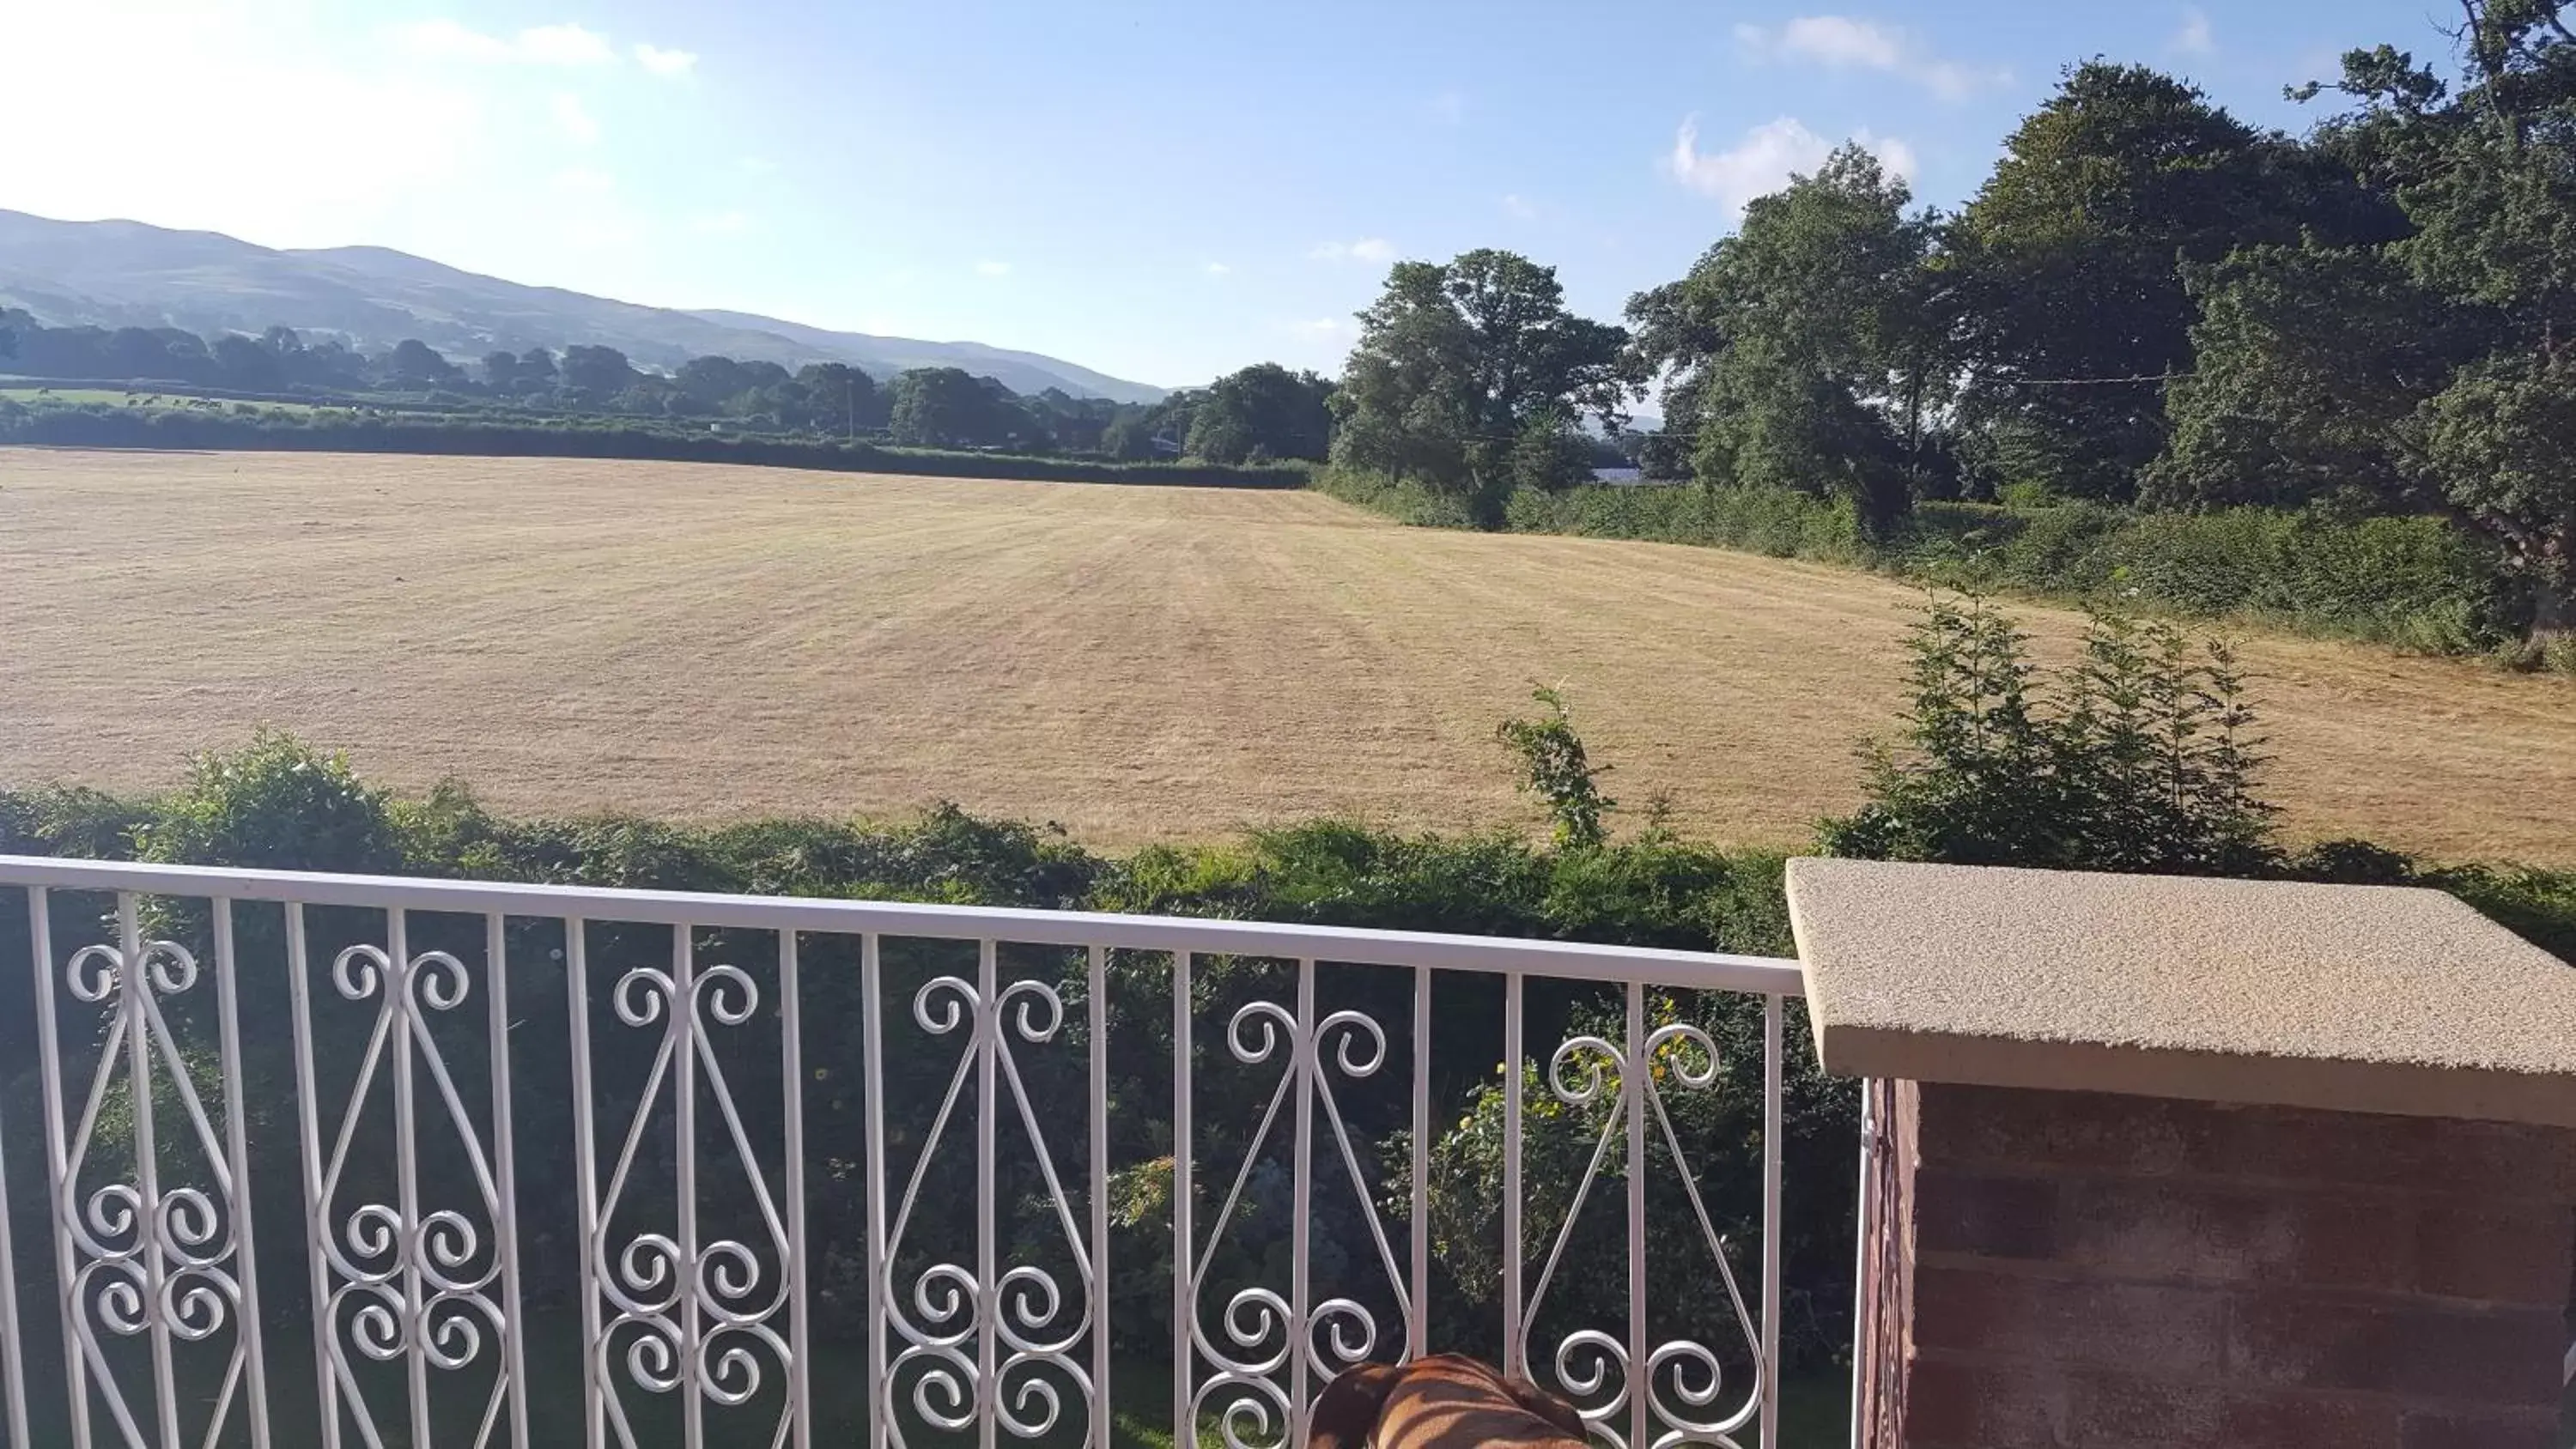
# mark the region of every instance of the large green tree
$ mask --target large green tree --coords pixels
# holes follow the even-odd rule
[[[808,364],[797,372],[794,381],[803,390],[805,415],[826,431],[848,434],[886,426],[890,401],[866,372],[841,362]]]
[[[2246,249],[2195,277],[2202,304],[2197,372],[2172,390],[2173,446],[2150,475],[2150,497],[2170,503],[2295,502],[2332,490],[2354,490],[2378,506],[2442,511],[2494,545],[2506,571],[2528,594],[2535,640],[2576,636],[2576,39],[2557,0],[2468,0],[2461,40],[2468,72],[2458,91],[2393,47],[2348,54],[2338,89],[2357,105],[2321,130],[2318,142],[2402,206],[2411,233],[2379,247],[2307,244]]]
[[[1296,458],[1322,461],[1327,455],[1332,423],[1327,405],[1334,383],[1311,371],[1293,372],[1275,363],[1259,363],[1218,379],[1197,400],[1185,440],[1188,454],[1217,463],[1239,464],[1261,458]]]
[[[1007,444],[1032,425],[998,385],[954,367],[914,369],[900,374],[893,383],[890,427],[894,442],[910,446],[941,447],[999,447]]]
[[[1638,377],[1663,377],[1666,431],[1691,438],[1692,472],[1704,483],[1783,487],[1847,497],[1866,526],[1879,527],[1905,510],[1923,467],[1925,422],[1944,385],[1950,327],[1929,260],[1937,222],[1930,213],[1909,213],[1910,191],[1863,148],[1837,150],[1817,172],[1751,204],[1738,231],[1711,248],[1682,280],[1632,298],[1628,313],[1638,332],[1631,366]]]
[[[2162,380],[2191,370],[2194,306],[2184,280],[2185,265],[2215,263],[2243,244],[2296,243],[2305,227],[2340,238],[2388,223],[2331,160],[2243,125],[2189,84],[2145,68],[2094,62],[2071,69],[2055,94],[2015,130],[1993,172],[1950,229],[1946,245],[1959,288],[1966,362],[1965,414],[1991,476],[2079,496],[2124,500],[2165,441]]]
[[[1334,399],[1336,460],[1423,481],[1466,500],[1480,520],[1493,523],[1513,486],[1562,487],[1585,476],[1585,454],[1574,434],[1587,415],[1612,428],[1623,422],[1625,330],[1577,316],[1567,310],[1555,271],[1510,252],[1484,248],[1443,263],[1401,262],[1392,269],[1380,298],[1360,316],[1363,330]]]

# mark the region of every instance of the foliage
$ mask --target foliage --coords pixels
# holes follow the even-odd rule
[[[2172,874],[2265,874],[2280,862],[2270,837],[2273,810],[2253,790],[2262,757],[2242,674],[2226,644],[2211,640],[2195,650],[2175,627],[2097,616],[2079,661],[2046,675],[2029,659],[2028,641],[2012,620],[1980,601],[1934,599],[1909,641],[1911,691],[1902,754],[1879,745],[1869,750],[1868,801],[1855,815],[1820,823],[1819,842],[1828,854]]]
[[[1608,768],[1590,765],[1583,743],[1572,726],[1567,700],[1559,689],[1543,685],[1533,687],[1532,698],[1546,711],[1539,719],[1509,719],[1497,726],[1497,737],[1517,758],[1516,785],[1521,791],[1538,796],[1548,805],[1556,847],[1562,850],[1598,849],[1606,840],[1604,818],[1617,804],[1599,789],[1598,779]]]
[[[388,812],[389,792],[363,784],[344,754],[320,751],[282,733],[261,729],[247,746],[232,752],[203,751],[189,758],[189,783],[160,802],[151,819],[135,826],[133,848],[136,859],[279,869],[382,873],[400,868],[405,857]]]
[[[1360,316],[1363,331],[1332,402],[1338,423],[1332,456],[1349,465],[1422,480],[1436,491],[1464,500],[1472,516],[1487,526],[1499,521],[1501,504],[1514,486],[1563,487],[1584,475],[1584,465],[1558,443],[1587,414],[1616,427],[1624,394],[1619,365],[1626,333],[1568,312],[1554,271],[1509,252],[1487,249],[1465,253],[1444,264],[1402,261],[1393,268],[1380,298]]]
[[[1228,465],[1290,458],[1322,462],[1330,449],[1331,417],[1327,404],[1335,384],[1311,371],[1294,373],[1276,364],[1262,362],[1221,378],[1196,398],[1186,435],[1185,450],[1190,457]]]
[[[1508,1095],[1516,1086],[1521,1098],[1523,1219],[1533,1255],[1520,1271],[1537,1321],[1533,1343],[1555,1342],[1574,1326],[1624,1322],[1628,1299],[1627,1275],[1601,1267],[1626,1264],[1627,1157],[1619,1061],[1603,1052],[1568,1052],[1561,1068],[1526,1061],[1515,1074],[1501,1065],[1469,1094],[1463,1113],[1431,1140],[1427,1175],[1430,1230],[1450,1321],[1433,1324],[1435,1342],[1472,1341],[1499,1318]],[[1705,1206],[1726,1250],[1724,1269],[1748,1310],[1758,1312],[1762,1235],[1760,1180],[1756,1173],[1707,1171],[1709,1153],[1731,1157],[1761,1143],[1764,1095],[1763,1003],[1738,994],[1650,992],[1645,997],[1641,1023],[1648,1035],[1684,1021],[1704,1029],[1716,1050],[1714,1061],[1694,1043],[1670,1040],[1650,1055],[1651,1089],[1684,1153],[1681,1163],[1663,1132],[1649,1132],[1645,1167],[1652,1340],[1697,1337],[1729,1362],[1728,1382],[1746,1382],[1729,1285],[1698,1226],[1693,1198]],[[1851,1219],[1840,1211],[1788,1213],[1785,1222],[1783,1355],[1794,1370],[1812,1370],[1849,1356],[1849,1304],[1833,1295],[1848,1278]],[[1783,1054],[1783,1200],[1799,1203],[1846,1203],[1854,1197],[1852,1105],[1848,1085],[1824,1078],[1807,1051]],[[1567,1032],[1624,1046],[1624,1010],[1598,996],[1575,1007]],[[1385,1209],[1399,1218],[1410,1214],[1409,1185],[1398,1180],[1386,1194]],[[1783,1038],[1798,1042],[1807,1032],[1801,1003],[1790,1004]],[[1400,1163],[1410,1155],[1410,1132],[1396,1132],[1383,1155]],[[1542,1282],[1540,1269],[1561,1251],[1556,1271]]]
[[[1094,458],[1049,458],[1003,453],[897,448],[834,439],[712,434],[702,429],[627,418],[562,418],[414,413],[374,409],[266,409],[248,416],[195,409],[40,403],[34,407],[0,410],[0,442],[89,447],[236,449],[670,460],[978,479],[1013,478],[1082,482],[1295,488],[1308,481],[1303,465],[1285,464],[1235,468],[1212,464],[1126,463]]]
[[[1011,407],[1004,391],[955,367],[915,369],[895,378],[891,416],[892,438],[899,444],[924,447],[1000,447],[1027,440],[1032,430],[1028,418]]]
[[[1957,275],[1962,337],[1971,375],[1962,405],[1998,481],[2029,479],[2069,496],[2124,500],[2165,439],[2158,382],[2191,369],[2193,308],[2183,267],[2216,262],[2241,245],[2295,242],[2305,227],[2341,234],[2387,224],[2328,159],[2246,128],[2190,85],[2144,68],[2094,61],[2071,69],[2056,93],[2015,130],[1993,172],[1950,230],[1946,265]]]
[[[1638,333],[1630,364],[1635,377],[1663,376],[1666,429],[1695,437],[1691,469],[1703,484],[1816,490],[1850,502],[1866,527],[1879,530],[1905,511],[1924,460],[1924,421],[1941,388],[1947,341],[1931,310],[1936,277],[1927,267],[1936,223],[1929,213],[1907,215],[1910,190],[1863,148],[1846,145],[1816,172],[1750,204],[1739,230],[1710,249],[1683,280],[1637,296],[1628,308]]]

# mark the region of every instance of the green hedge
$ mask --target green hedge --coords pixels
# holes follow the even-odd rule
[[[2242,508],[2206,514],[2145,513],[2080,503],[2021,508],[1961,503],[1922,503],[1890,538],[1862,538],[1848,510],[1817,496],[1779,489],[1588,485],[1553,494],[1521,490],[1506,505],[1505,526],[1512,531],[1711,545],[1783,557],[1868,566],[1944,587],[1996,591],[2184,616],[2254,621],[2323,636],[2361,639],[2429,653],[2468,654],[2509,648],[2519,634],[2518,602],[2502,585],[2490,550],[2444,520],[2430,517],[2339,518],[2324,512]],[[1318,490],[1419,526],[1469,527],[1463,505],[1419,485],[1328,469],[1315,479]]]
[[[1309,471],[1301,465],[1239,467],[1205,464],[1137,464],[1077,458],[909,449],[828,440],[718,434],[665,424],[580,418],[497,421],[461,415],[270,409],[253,416],[185,409],[39,404],[29,406],[0,403],[0,443],[109,448],[308,451],[688,461],[959,478],[1293,489],[1307,485]]]

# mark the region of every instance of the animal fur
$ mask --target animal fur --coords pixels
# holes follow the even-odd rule
[[[1404,1365],[1362,1364],[1336,1377],[1317,1398],[1310,1416],[1309,1449],[1488,1449],[1586,1449],[1586,1428],[1576,1408],[1521,1376],[1503,1374],[1481,1361],[1462,1355],[1442,1353]]]

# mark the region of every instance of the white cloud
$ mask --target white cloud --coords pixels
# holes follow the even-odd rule
[[[1506,194],[1501,200],[1502,209],[1509,215],[1515,218],[1525,220],[1535,219],[1539,214],[1539,209],[1536,204],[1518,194]]]
[[[553,178],[555,188],[562,191],[585,194],[602,194],[613,190],[615,184],[613,176],[602,170],[586,167],[571,167],[558,171]]]
[[[1974,66],[1934,55],[1919,37],[1903,29],[1837,15],[1798,16],[1776,28],[1744,23],[1734,27],[1739,48],[1753,60],[1812,64],[1835,70],[1865,70],[1900,76],[1921,85],[1944,100],[1960,100],[1988,88],[2010,84],[2009,70]]]
[[[690,222],[691,230],[701,235],[741,235],[753,227],[752,219],[740,210],[728,210],[722,212],[701,214],[693,217]]]
[[[1013,268],[1009,262],[996,260],[983,260],[976,263],[975,270],[979,275],[987,277],[1001,277],[1009,275]]]
[[[577,24],[560,24],[533,28],[521,32],[517,42],[518,52],[532,63],[568,66],[587,66],[604,64],[614,60],[614,52],[604,37]]]
[[[552,98],[552,114],[558,126],[568,138],[580,145],[593,145],[600,139],[601,129],[599,122],[589,111],[578,96],[568,93],[558,93]]]
[[[423,58],[491,64],[517,63],[566,67],[596,66],[612,62],[616,54],[605,37],[577,24],[557,24],[526,29],[510,40],[478,32],[447,18],[404,25],[394,32],[399,47]]]
[[[1356,333],[1356,323],[1349,319],[1333,317],[1296,321],[1288,324],[1288,330],[1309,338],[1328,341],[1339,336]]]
[[[2209,15],[2198,6],[2188,6],[2184,8],[2182,25],[2168,45],[2170,49],[2181,54],[2204,57],[2214,54],[2217,48]]]
[[[1684,119],[1664,165],[1679,182],[1740,212],[1752,200],[1782,188],[1794,174],[1814,173],[1829,156],[1836,145],[1794,118],[1783,116],[1747,131],[1740,142],[1727,150],[1706,153],[1700,149],[1697,116]],[[1898,138],[1877,138],[1863,131],[1852,138],[1875,154],[1887,171],[1911,179],[1920,161],[1911,145]]]
[[[1396,248],[1384,238],[1366,237],[1347,243],[1336,241],[1320,243],[1308,252],[1310,259],[1332,262],[1349,261],[1370,264],[1383,264],[1393,260]]]
[[[1232,267],[1222,262],[1210,261],[1203,264],[1203,270],[1206,275],[1213,277],[1221,277],[1229,275],[1232,271]]]
[[[693,74],[698,57],[695,53],[677,49],[666,49],[638,41],[632,48],[633,57],[647,71],[656,75],[675,78],[684,78]]]

